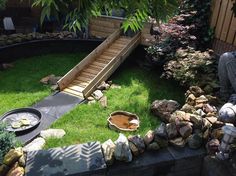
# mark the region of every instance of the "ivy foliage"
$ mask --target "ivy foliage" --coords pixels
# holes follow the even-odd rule
[[[41,19],[41,24],[46,19],[48,19],[53,16],[58,20],[63,21],[67,29],[75,31],[80,30],[88,24],[88,20],[93,16],[99,16],[104,13],[108,15],[112,14],[112,10],[123,10],[126,18],[122,26],[125,32],[129,29],[136,31],[140,30],[143,26],[144,22],[148,21],[149,17],[152,17],[158,20],[166,20],[176,12],[178,5],[178,0],[34,0],[33,6],[42,6]]]

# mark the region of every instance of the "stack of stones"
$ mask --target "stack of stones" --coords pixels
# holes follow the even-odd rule
[[[120,134],[119,138],[114,142],[110,139],[102,144],[102,148],[106,163],[109,165],[113,164],[114,160],[118,160],[128,162],[132,161],[132,158],[141,154],[146,150],[159,150],[160,148],[164,148],[170,145],[177,147],[184,147],[187,145],[192,149],[198,149],[205,144],[210,155],[216,152],[223,136],[223,132],[220,128],[226,124],[217,120],[217,110],[215,106],[218,102],[217,98],[210,95],[204,95],[204,91],[200,88],[196,86],[192,86],[186,93],[186,102],[181,108],[178,102],[171,100],[156,100],[151,104],[151,112],[163,121],[155,130],[149,130],[143,138],[139,135],[129,136],[127,138],[122,134]]]
[[[2,165],[0,162],[0,175],[3,176],[23,176],[24,174],[24,170],[26,159],[25,155],[22,148],[18,148],[14,149],[11,149],[5,156],[3,160]]]
[[[62,32],[46,33],[45,34],[36,32],[35,33],[31,33],[25,34],[20,33],[8,35],[0,35],[0,46],[4,46],[18,43],[35,40],[53,39],[68,39],[77,38],[77,34],[75,32],[63,31]]]
[[[195,149],[199,148],[205,143],[210,154],[211,153],[215,153],[218,149],[219,143],[223,136],[223,130],[220,128],[226,124],[218,120],[218,115],[216,106],[218,102],[217,98],[210,95],[205,95],[203,90],[199,87],[193,86],[185,93],[186,99],[185,104],[180,108],[178,107],[178,103],[172,100],[158,100],[154,101],[151,107],[152,112],[162,120],[163,122],[159,128],[164,128],[163,131],[166,131],[167,135],[168,143],[175,146],[184,147],[187,143],[190,148]]]

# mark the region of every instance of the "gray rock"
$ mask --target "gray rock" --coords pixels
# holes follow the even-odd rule
[[[140,154],[138,148],[131,142],[129,142],[129,145],[130,149],[134,156],[138,156]]]
[[[195,134],[191,135],[188,139],[188,144],[191,149],[197,149],[201,147],[202,143],[202,138],[201,134]]]
[[[112,165],[114,161],[114,157],[115,145],[111,139],[110,139],[106,141],[102,144],[102,150],[104,155],[105,161],[107,165]]]
[[[56,85],[57,83],[61,78],[60,76],[50,76],[48,80],[48,84],[51,85]]]
[[[46,129],[48,130],[44,130],[40,132],[40,136],[45,139],[52,138],[61,138],[67,133],[62,129]]]
[[[184,104],[184,105],[180,110],[185,112],[188,113],[192,113],[192,114],[196,112],[194,111],[196,111],[194,107],[188,104]]]
[[[187,94],[191,93],[195,96],[198,97],[204,94],[204,92],[200,87],[196,86],[191,86],[187,92]]]
[[[194,106],[195,104],[196,97],[192,94],[188,95],[188,97],[186,99],[186,103],[190,105],[190,106]]]
[[[138,150],[138,154],[140,154],[144,152],[145,148],[145,145],[143,137],[142,139],[140,135],[136,135],[134,136],[129,136],[128,138],[129,142],[133,143],[136,147]]]
[[[180,111],[178,110],[172,113],[170,118],[169,121],[170,122],[176,122],[176,120],[183,121],[190,121],[190,114],[188,113],[183,112],[185,111]]]
[[[96,100],[91,100],[93,101],[88,101],[88,105],[91,105],[96,103]]]
[[[93,92],[92,95],[96,100],[98,100],[102,98],[103,96],[103,94],[101,90],[97,90]]]
[[[201,128],[202,126],[202,117],[198,115],[191,114],[190,116],[190,120],[194,125],[196,127]]]
[[[212,112],[216,112],[217,111],[216,108],[208,104],[204,104],[203,109],[204,112],[207,113]]]
[[[202,131],[206,131],[204,130],[211,128],[212,125],[207,119],[203,118],[202,121]]]
[[[147,150],[159,150],[160,148],[159,144],[158,143],[154,141],[155,142],[150,143],[147,147]]]
[[[168,136],[169,139],[173,139],[173,138],[177,137],[178,133],[176,126],[176,124],[174,123],[170,123],[166,124],[166,129]]]
[[[163,99],[165,100],[155,100],[151,105],[151,109],[152,113],[158,117],[163,121],[167,123],[168,123],[172,113],[177,110],[180,106],[179,103],[173,100],[169,100]]]
[[[107,106],[107,98],[108,97],[104,96],[99,100],[99,102],[103,108],[106,108]]]
[[[91,101],[96,100],[91,96],[90,96],[86,99],[89,101]]]
[[[144,143],[148,146],[154,139],[155,135],[154,131],[150,130],[149,130],[144,137]]]
[[[109,83],[108,85],[104,80],[97,88],[97,89],[102,91],[103,90],[108,90],[110,87]]]
[[[120,133],[118,138],[115,142],[116,147],[115,148],[114,155],[116,159],[117,160],[121,161],[130,162],[132,161],[132,155],[131,151],[129,147],[128,139],[122,134]]]
[[[209,155],[210,153],[210,155],[215,154],[218,150],[220,145],[220,141],[217,139],[212,139],[206,144],[206,148]]]
[[[189,137],[192,133],[192,128],[189,124],[187,125],[186,125],[180,128],[179,131],[180,135],[184,138],[185,138]]]
[[[181,137],[180,137],[170,140],[169,141],[170,144],[177,147],[184,147],[186,143],[186,141]]]
[[[198,109],[195,114],[201,116],[201,117],[205,117],[206,115],[206,114],[202,109]]]
[[[25,146],[23,147],[23,151],[26,152],[30,151],[41,150],[44,146],[46,142],[44,138],[40,137],[39,137],[35,139],[34,140]]]
[[[157,135],[161,137],[166,138],[168,137],[166,129],[166,124],[165,123],[161,123],[159,127],[157,128],[156,129],[154,133],[156,134],[154,135]]]
[[[25,167],[26,163],[26,158],[23,154],[19,159],[18,161],[19,165],[19,166],[24,167]]]
[[[121,89],[121,86],[116,84],[111,84],[110,88],[113,89]]]
[[[168,140],[164,138],[158,137],[160,136],[155,136],[154,141],[154,142],[158,142],[157,143],[160,147],[161,148],[169,147],[168,146]]]

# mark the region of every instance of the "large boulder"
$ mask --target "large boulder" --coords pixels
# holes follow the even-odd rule
[[[151,105],[151,109],[152,113],[158,117],[163,121],[167,123],[169,122],[170,117],[173,112],[177,110],[180,106],[178,102],[173,100],[169,100],[163,99],[165,100],[155,100]]]

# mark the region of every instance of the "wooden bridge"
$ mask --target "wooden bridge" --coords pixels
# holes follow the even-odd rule
[[[76,96],[81,98],[85,98],[89,96],[96,88],[101,82],[109,78],[111,75],[136,47],[140,43],[141,35],[142,34],[138,33],[132,37],[128,37],[123,35],[120,29],[113,33],[101,44],[95,49],[86,57],[63,77],[58,81],[58,85],[61,91],[71,95]]]

